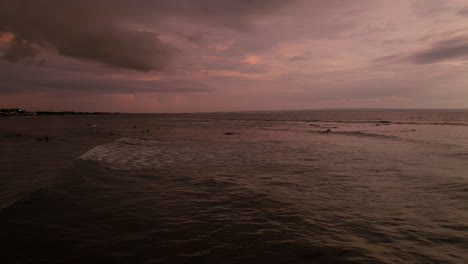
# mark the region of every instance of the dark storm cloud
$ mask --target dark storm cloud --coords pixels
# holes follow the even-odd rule
[[[459,37],[437,42],[431,48],[416,53],[408,57],[409,61],[418,64],[429,64],[447,60],[452,59],[459,59],[468,60],[468,36],[462,36],[464,37]]]
[[[0,92],[4,94],[21,93],[38,91],[50,93],[71,92],[86,92],[88,95],[93,94],[121,94],[156,93],[182,93],[205,92],[212,92],[213,89],[204,84],[190,81],[121,81],[117,82],[109,80],[97,79],[89,79],[80,81],[77,79],[70,78],[66,79],[51,79],[20,82],[16,80],[4,80],[0,88]]]
[[[88,94],[127,94],[150,93],[180,93],[203,92],[210,92],[214,90],[209,86],[201,82],[187,80],[148,80],[116,79],[110,78],[103,75],[99,75],[81,70],[77,72],[46,67],[31,67],[29,63],[12,65],[11,67],[7,67],[7,62],[0,62],[0,81],[0,94],[9,94],[33,92],[41,91],[50,94],[67,92],[84,92]],[[42,61],[34,62],[39,64],[43,63]]]
[[[81,32],[80,34],[72,44],[66,38],[53,40],[59,53],[66,56],[97,61],[112,66],[127,68],[143,71],[148,71],[152,70],[161,71],[166,69],[170,62],[170,58],[177,49],[167,44],[161,42],[158,38],[157,34],[150,32],[140,32],[109,27],[105,27],[96,30]]]
[[[270,1],[254,0],[250,1],[238,0],[229,1],[207,0],[138,0],[134,1],[114,0],[46,0],[42,1],[32,0],[1,0],[0,5],[0,32],[12,32],[15,37],[3,57],[12,62],[37,55],[37,47],[55,49],[59,54],[80,59],[96,61],[106,65],[143,71],[155,70],[160,71],[167,69],[177,49],[169,44],[162,42],[157,33],[140,28],[153,28],[170,16],[202,23],[209,23],[243,30],[248,28],[250,19],[256,16],[270,13],[290,3],[285,1],[276,0]]]
[[[38,49],[32,46],[32,42],[18,39],[12,43],[8,48],[5,53],[3,57],[7,60],[11,62],[16,62],[23,59],[33,57],[39,53]]]

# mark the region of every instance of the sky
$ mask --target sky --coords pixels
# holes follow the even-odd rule
[[[161,112],[195,112],[353,108],[468,108],[468,2],[464,0],[327,0],[132,0],[0,0],[0,108],[17,107],[33,111],[96,111],[150,113]]]

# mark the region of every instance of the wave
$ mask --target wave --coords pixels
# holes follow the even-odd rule
[[[422,122],[410,121],[402,121],[380,120],[339,120],[333,119],[329,120],[325,119],[308,119],[296,118],[298,119],[290,118],[280,118],[276,119],[272,118],[271,119],[265,118],[248,118],[250,119],[233,118],[229,119],[229,121],[256,122],[280,122],[307,123],[314,125],[313,123],[327,123],[350,124],[362,124],[385,125],[393,125],[397,124],[402,125],[426,125],[449,126],[468,126],[468,123],[460,122],[454,122],[442,121],[438,122],[434,121],[432,122],[428,122],[420,121]],[[180,119],[173,122],[192,122],[195,120],[189,119]],[[214,119],[204,122],[215,122],[220,120]],[[199,119],[197,122],[201,122]]]
[[[348,135],[364,137],[378,138],[385,139],[400,140],[403,138],[396,136],[384,135],[380,134],[370,133],[358,131],[347,132],[343,131],[339,131],[335,132],[332,132],[336,134]]]
[[[81,160],[99,162],[116,169],[122,170],[129,169],[134,169],[152,167],[159,167],[160,162],[154,158],[160,156],[161,148],[158,148],[158,142],[147,140],[140,138],[122,138],[114,142],[97,146],[77,158]]]
[[[365,124],[367,123],[377,125],[389,125],[393,124],[406,125],[429,125],[450,126],[468,126],[468,124],[467,123],[459,122],[424,122],[404,121],[400,121],[378,120],[355,120],[351,121],[345,120],[308,120],[305,122],[312,123],[334,123],[355,124]],[[310,125],[313,126],[313,124]]]
[[[392,122],[395,124],[412,125],[429,125],[452,126],[468,126],[468,124],[460,122]]]
[[[97,146],[93,148],[77,158],[80,160],[98,162],[109,168],[119,170],[150,169],[158,169],[173,164],[181,164],[195,160],[201,162],[214,157],[214,154],[208,152],[201,149],[195,149],[181,142],[175,143],[162,142],[133,137],[122,138],[114,142]]]
[[[36,189],[31,191],[24,194],[19,198],[10,202],[11,203],[4,204],[0,209],[0,213],[2,213],[8,210],[18,206],[29,205],[33,204],[39,200],[40,200],[39,196],[43,193],[44,189],[45,188],[38,188]]]
[[[360,137],[386,140],[402,142],[435,147],[433,146],[448,148],[454,151],[459,151],[464,148],[459,145],[451,143],[445,143],[428,140],[424,140],[411,137],[404,137],[405,133],[402,133],[403,136],[388,135],[372,133],[365,132],[359,131],[335,131],[331,130],[330,132],[324,131],[319,131],[315,130],[313,131],[309,131],[310,133],[326,135],[338,135]],[[451,154],[444,154],[444,156],[455,158],[461,158],[466,159],[468,156],[468,152],[458,152]],[[403,130],[400,132],[412,132],[412,130]]]
[[[376,138],[385,139],[398,140],[402,140],[403,138],[396,136],[384,135],[380,134],[370,133],[358,131],[333,131],[329,132],[323,131],[310,131],[311,133],[322,134],[330,134],[339,135],[352,136],[365,137]]]

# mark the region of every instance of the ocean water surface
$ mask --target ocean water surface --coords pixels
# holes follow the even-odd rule
[[[1,166],[0,187],[0,262],[5,263],[458,263],[468,263],[468,111],[350,111],[280,111],[262,112],[187,114],[131,114],[84,116],[25,116],[0,119]],[[49,141],[36,140],[48,135]]]

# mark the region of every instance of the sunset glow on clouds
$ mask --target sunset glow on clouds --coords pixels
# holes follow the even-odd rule
[[[0,5],[0,49],[3,58],[0,62],[0,107],[21,107],[34,110],[116,111],[127,112],[175,112],[243,110],[388,107],[393,108],[468,108],[468,3],[463,0],[420,0],[374,1],[368,0],[346,1],[335,0],[329,1],[272,1],[158,0],[150,1],[98,0],[56,0],[34,1],[1,0]]]

